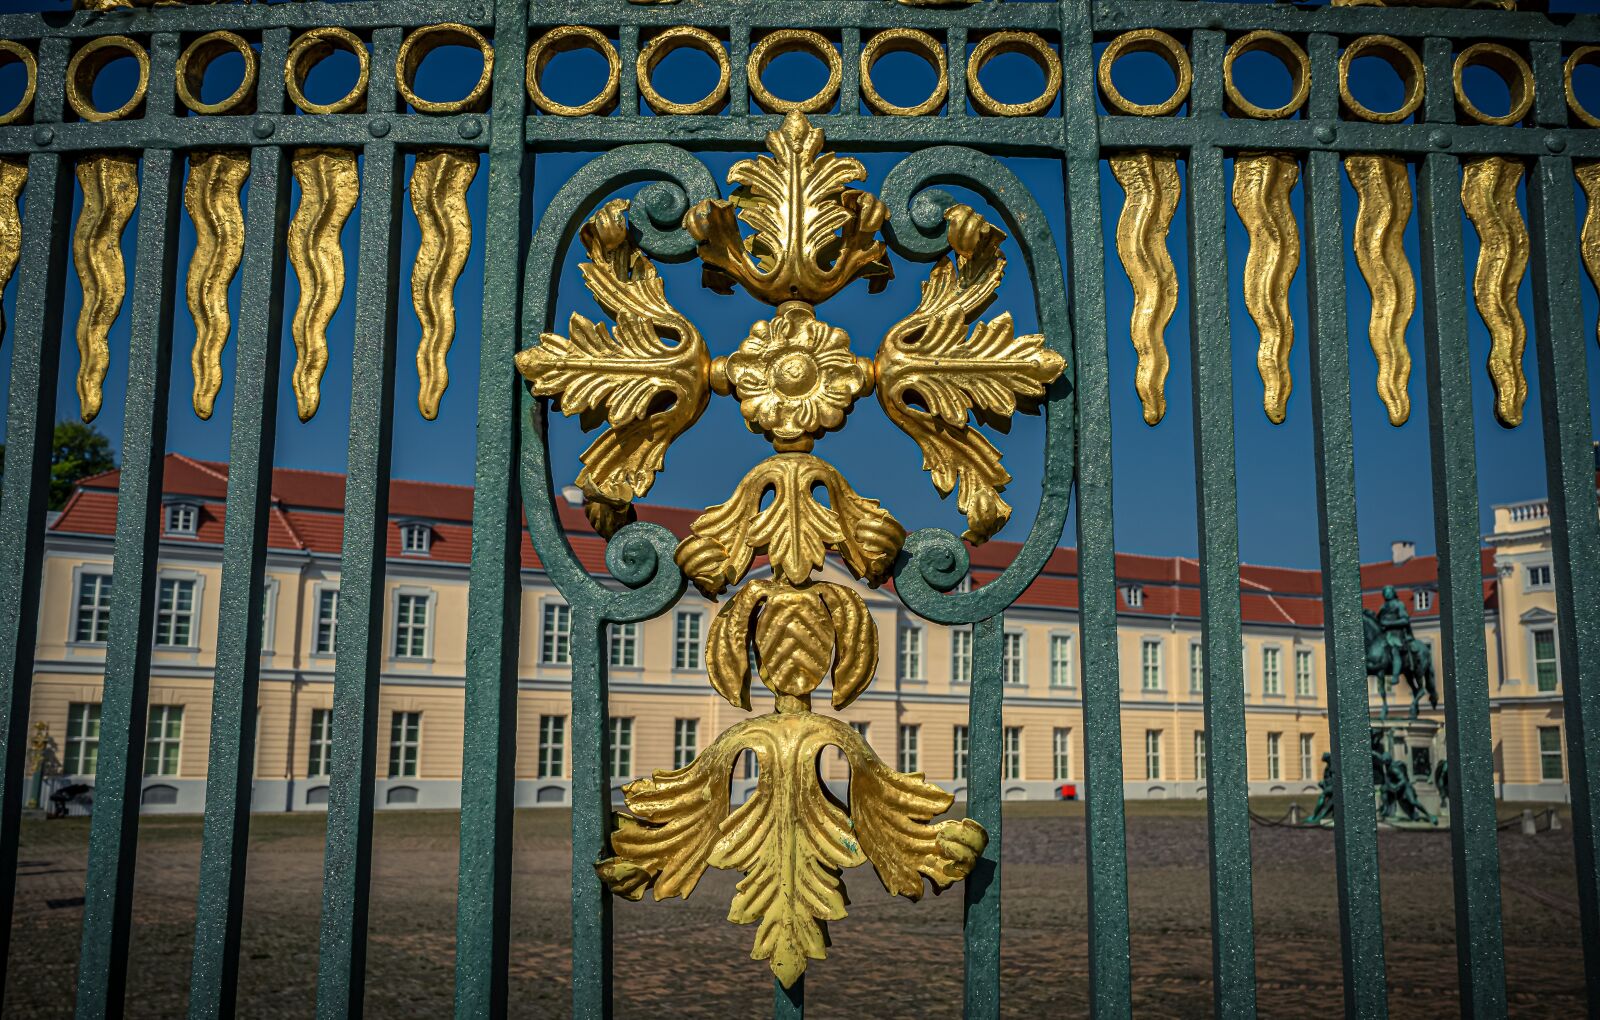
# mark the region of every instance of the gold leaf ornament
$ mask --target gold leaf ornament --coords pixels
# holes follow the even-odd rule
[[[1293,323],[1288,302],[1290,284],[1299,265],[1300,247],[1298,228],[1289,200],[1300,173],[1297,159],[1284,153],[1241,153],[1235,160],[1233,201],[1251,240],[1243,277],[1246,306],[1259,331],[1258,370],[1263,382],[1263,406],[1269,420],[1278,425],[1284,422],[1293,382],[1288,362],[1293,342]]]
[[[478,170],[479,156],[472,150],[438,148],[417,155],[410,184],[411,203],[419,225],[420,241],[412,275],[412,298],[422,328],[416,356],[419,379],[418,408],[425,420],[435,420],[448,382],[447,357],[456,329],[454,290],[471,250],[471,224],[465,196]]]
[[[185,205],[195,229],[196,241],[186,282],[186,300],[195,324],[195,340],[191,358],[194,378],[192,402],[196,415],[205,421],[211,417],[223,376],[221,356],[231,328],[227,291],[242,259],[245,229],[240,193],[251,168],[248,154],[235,151],[192,153],[184,197]]]
[[[82,421],[91,422],[100,413],[103,396],[103,382],[109,366],[109,329],[120,311],[127,286],[121,239],[138,201],[138,159],[126,154],[97,154],[82,158],[75,171],[84,197],[73,239],[73,255],[83,294],[76,332],[80,361],[77,384]]]
[[[1587,208],[1580,235],[1580,250],[1583,262],[1594,286],[1600,290],[1600,162],[1590,162],[1577,165],[1575,174],[1585,193],[1587,201]],[[1600,338],[1600,324],[1597,324],[1597,338]]]
[[[1497,156],[1467,161],[1463,169],[1462,203],[1481,241],[1473,288],[1476,304],[1492,338],[1487,368],[1496,392],[1495,414],[1508,428],[1520,424],[1528,387],[1522,366],[1527,332],[1517,301],[1517,294],[1531,256],[1529,234],[1517,204],[1517,188],[1523,174],[1522,164]]]
[[[756,580],[743,587],[718,613],[709,628],[706,657],[708,675],[715,690],[736,707],[749,710],[752,632],[764,683],[776,694],[800,697],[809,695],[833,667],[833,706],[839,710],[851,704],[871,682],[878,658],[878,633],[863,599],[851,589],[824,581],[800,589],[779,581]]]
[[[1377,390],[1386,407],[1391,425],[1400,426],[1409,419],[1408,384],[1411,362],[1404,335],[1415,309],[1416,287],[1402,241],[1413,204],[1407,164],[1393,156],[1353,155],[1345,158],[1345,167],[1359,198],[1354,233],[1354,251],[1357,263],[1372,295],[1368,335],[1378,365]]]
[[[354,150],[316,147],[297,149],[291,159],[291,170],[301,189],[301,200],[287,231],[288,255],[300,285],[300,296],[290,331],[298,353],[292,379],[300,421],[310,421],[320,404],[320,383],[328,362],[327,328],[341,301],[345,282],[345,265],[339,236],[359,197],[359,177]]]
[[[0,295],[1,297],[20,259],[22,229],[18,202],[27,177],[27,164],[21,159],[0,159]],[[4,337],[5,323],[3,308],[0,308],[0,338]]]
[[[1174,155],[1146,151],[1112,156],[1109,161],[1114,176],[1125,192],[1126,200],[1119,218],[1116,239],[1118,253],[1133,289],[1134,300],[1130,323],[1130,338],[1139,358],[1134,381],[1147,425],[1158,425],[1165,413],[1164,384],[1170,365],[1163,337],[1177,305],[1178,279],[1167,245],[1168,232],[1182,189]]]
[[[1011,314],[1003,313],[986,323],[973,323],[993,300],[1004,273],[1005,261],[998,248],[1006,235],[967,206],[957,205],[946,211],[947,232],[955,258],[939,260],[923,285],[920,305],[887,333],[877,354],[878,394],[883,411],[921,448],[924,468],[943,497],[958,488],[957,507],[968,519],[967,540],[978,545],[993,536],[1008,519],[1012,508],[999,496],[1011,477],[1001,465],[1001,454],[969,424],[969,412],[978,422],[1005,432],[1015,412],[1033,413],[1065,365],[1063,357],[1045,346],[1042,334],[1015,335]]]

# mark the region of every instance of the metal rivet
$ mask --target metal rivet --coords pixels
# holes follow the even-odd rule
[[[1452,140],[1448,132],[1441,130],[1436,130],[1430,133],[1429,138],[1430,143],[1436,148],[1443,149],[1450,147]]]
[[[41,125],[35,128],[32,134],[33,141],[38,145],[43,146],[49,145],[53,142],[55,135],[52,127]]]
[[[481,135],[482,127],[481,121],[476,117],[468,117],[459,122],[457,130],[459,136],[464,139],[472,139]]]
[[[380,117],[369,122],[368,127],[369,135],[380,138],[386,136],[389,132],[391,128],[390,122],[385,118]]]
[[[1545,136],[1543,140],[1548,151],[1552,153],[1558,153],[1562,152],[1566,149],[1567,145],[1566,139],[1560,135],[1554,133],[1550,133]]]
[[[254,135],[258,138],[264,139],[269,137],[275,132],[275,123],[269,118],[262,117],[255,120],[252,129]]]
[[[1337,130],[1335,126],[1331,124],[1318,124],[1314,129],[1315,138],[1321,143],[1325,144],[1329,144],[1335,141],[1337,134]]]

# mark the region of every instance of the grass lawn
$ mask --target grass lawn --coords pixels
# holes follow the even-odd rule
[[[1087,1011],[1086,902],[1082,804],[1007,804],[1004,828],[1004,1013],[1020,1017],[1076,1015]],[[375,817],[367,1014],[378,1017],[446,1016],[452,1005],[458,819],[454,813],[389,811]],[[831,957],[809,970],[808,1005],[813,1016],[958,1017],[961,1011],[961,902],[959,889],[915,904],[888,897],[868,868],[846,873],[850,917],[831,925]],[[772,988],[765,966],[747,959],[754,930],[723,920],[738,875],[709,871],[690,901],[615,903],[615,981],[618,1017],[769,1015]],[[1170,801],[1127,805],[1134,1006],[1140,1016],[1201,1016],[1210,1008],[1209,885],[1203,803]],[[1252,833],[1259,1005],[1263,1016],[1295,1016],[1343,1010],[1333,846],[1328,831],[1255,826]],[[310,1016],[314,1001],[324,824],[318,815],[265,814],[253,819],[239,992],[240,1016]],[[1501,833],[1507,981],[1514,1015],[1577,1016],[1586,1010],[1570,831],[1521,836],[1515,827]],[[24,823],[5,1016],[71,1015],[89,820],[30,820]],[[1436,1017],[1458,1013],[1449,834],[1383,831],[1379,835],[1391,1010],[1395,1016]],[[185,1008],[197,882],[200,818],[150,816],[141,823],[127,1014],[137,1017],[179,1016]],[[567,1014],[569,849],[567,812],[530,809],[516,814],[510,996],[514,1016],[553,1017]],[[1287,801],[1262,801],[1257,813],[1279,818]],[[1502,805],[1501,816],[1516,815],[1523,805]]]

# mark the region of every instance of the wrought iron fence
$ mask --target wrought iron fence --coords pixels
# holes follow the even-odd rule
[[[1162,338],[1176,288],[1187,288],[1191,320],[1206,690],[1215,1011],[1234,1017],[1255,1009],[1225,208],[1231,199],[1251,235],[1245,303],[1263,333],[1264,408],[1275,421],[1291,386],[1286,281],[1303,249],[1336,783],[1335,841],[1347,1013],[1384,1015],[1386,974],[1368,774],[1367,704],[1352,452],[1342,175],[1360,195],[1354,210],[1359,264],[1375,295],[1368,327],[1391,420],[1405,420],[1402,335],[1417,295],[1394,225],[1409,214],[1414,166],[1451,767],[1452,847],[1462,1011],[1480,1017],[1505,1011],[1461,208],[1484,239],[1473,291],[1495,341],[1497,414],[1511,425],[1521,419],[1523,326],[1513,297],[1531,260],[1579,888],[1590,999],[1600,1001],[1600,572],[1579,267],[1600,273],[1597,213],[1592,202],[1581,235],[1575,181],[1600,198],[1600,120],[1572,94],[1572,67],[1600,59],[1600,17],[1432,8],[1258,6],[1172,0],[1061,0],[952,7],[696,0],[681,6],[410,0],[88,10],[71,16],[0,15],[0,59],[28,65],[29,95],[0,120],[0,280],[16,272],[9,413],[10,468],[0,504],[0,940],[9,939],[70,232],[86,308],[77,325],[82,411],[97,401],[125,270],[117,243],[139,205],[113,599],[76,1009],[83,1016],[121,1013],[126,979],[182,199],[212,257],[185,281],[198,332],[196,412],[208,414],[228,332],[227,279],[241,276],[220,619],[190,1010],[192,1016],[231,1015],[241,933],[260,631],[286,262],[303,281],[292,332],[302,356],[292,384],[302,418],[314,413],[332,281],[343,271],[336,229],[360,195],[350,441],[317,1009],[326,1017],[360,1013],[366,937],[397,306],[398,226],[408,152],[419,154],[409,185],[425,226],[414,299],[434,322],[419,353],[425,414],[436,407],[449,294],[463,245],[459,198],[487,151],[488,215],[480,350],[455,1007],[461,1016],[505,1013],[523,511],[544,565],[573,606],[573,1012],[607,1016],[611,1003],[610,895],[596,871],[612,824],[606,778],[605,624],[664,612],[684,589],[665,532],[633,528],[608,553],[611,572],[632,587],[622,592],[594,585],[572,554],[556,522],[545,446],[545,403],[526,394],[513,356],[551,326],[557,267],[580,225],[614,189],[652,181],[629,212],[633,238],[659,259],[682,259],[696,246],[680,225],[690,204],[720,194],[692,155],[703,150],[759,150],[786,107],[761,82],[764,63],[784,48],[810,48],[831,67],[812,121],[842,151],[911,152],[883,188],[889,245],[903,257],[941,259],[951,246],[939,184],[982,194],[1019,238],[1034,284],[1044,344],[1066,359],[1050,391],[1043,505],[1016,562],[990,586],[943,596],[965,569],[962,543],[945,531],[913,534],[895,565],[896,592],[915,613],[974,631],[969,814],[987,830],[987,846],[966,883],[966,1014],[994,1016],[999,1008],[1002,616],[1058,542],[1075,490],[1081,582],[1087,805],[1089,955],[1093,1011],[1130,1012],[1129,946],[1113,546],[1102,161],[1129,192],[1118,244],[1139,309],[1129,325],[1142,359],[1138,380],[1147,420],[1162,414]],[[422,101],[410,88],[422,51],[440,41],[464,41],[485,51],[485,81],[455,105]],[[592,103],[564,107],[544,94],[539,74],[552,53],[580,45],[601,51],[611,70]],[[872,59],[891,48],[911,48],[941,71],[936,95],[913,109],[890,105],[872,86]],[[700,47],[721,72],[717,90],[698,104],[663,98],[649,72],[670,47]],[[1107,70],[1122,52],[1156,51],[1172,65],[1179,85],[1168,103],[1139,105],[1118,94]],[[1067,199],[1067,236],[1054,237],[1038,205],[996,156],[1046,156],[1059,162]],[[1263,47],[1286,61],[1296,85],[1290,105],[1255,106],[1233,86],[1233,61]],[[975,72],[995,54],[1017,50],[1045,71],[1046,91],[1036,103],[998,103]],[[1362,107],[1346,86],[1356,56],[1377,55],[1393,64],[1408,86],[1405,106],[1391,112]],[[364,74],[345,101],[318,105],[300,91],[308,66],[329,47],[357,54]],[[540,209],[529,207],[536,155],[607,148]],[[116,54],[140,65],[138,94],[118,111],[99,111],[88,96],[94,73]],[[1513,111],[1499,118],[1479,111],[1460,89],[1463,67],[1483,63],[1507,78]],[[246,83],[227,101],[197,99],[197,76],[218,52],[247,53]],[[1165,255],[1164,229],[1187,190],[1189,264],[1184,274]],[[800,1015],[804,983],[775,994],[779,1015]],[[1285,197],[1304,175],[1304,241]],[[301,211],[290,224],[292,176],[302,187]],[[74,173],[86,196],[72,223]],[[1528,220],[1514,198],[1524,174]]]

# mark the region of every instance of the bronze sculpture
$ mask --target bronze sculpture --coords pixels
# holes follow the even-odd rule
[[[1382,702],[1381,718],[1388,719],[1388,691],[1403,675],[1412,691],[1410,720],[1418,717],[1422,695],[1427,693],[1431,709],[1438,708],[1438,692],[1435,682],[1431,649],[1412,634],[1409,616],[1393,585],[1383,588],[1384,604],[1378,612],[1363,610],[1367,651],[1367,672],[1379,680],[1378,687]]]

